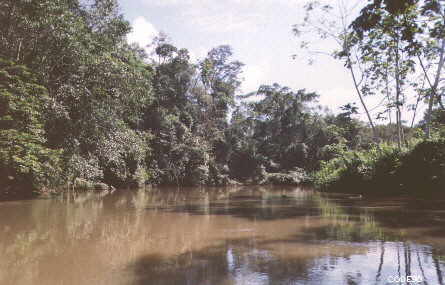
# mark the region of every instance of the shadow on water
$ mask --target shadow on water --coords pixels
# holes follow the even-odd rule
[[[278,245],[295,242],[290,240],[264,241],[249,238],[249,239],[226,240],[222,245],[205,248],[201,250],[188,252],[169,258],[162,257],[158,255],[143,256],[128,268],[135,272],[135,284],[221,284],[295,284],[300,281],[315,282],[310,284],[316,284],[316,280],[310,280],[313,275],[311,271],[314,264],[313,259],[323,255],[340,256],[356,253],[363,253],[363,249],[344,246],[336,248],[328,248],[309,251],[303,249],[288,256],[283,252],[274,253],[271,249]]]
[[[259,242],[253,245],[251,240],[228,240],[225,244],[217,247],[206,248],[200,251],[184,253],[170,258],[166,258],[159,255],[149,255],[140,258],[126,269],[134,271],[134,279],[131,284],[158,284],[162,285],[193,284],[311,284],[388,284],[389,277],[416,276],[421,277],[423,284],[443,284],[443,270],[444,266],[439,264],[437,259],[431,257],[427,251],[431,248],[405,243],[377,242],[368,245],[366,250],[358,248],[354,249],[347,247],[309,253],[305,252],[298,255],[277,254],[267,245],[279,244],[283,241],[271,241],[264,243]]]
[[[209,198],[196,205],[179,205],[161,208],[166,211],[202,215],[225,215],[252,220],[272,220],[298,218],[327,219],[326,223],[319,223],[312,227],[307,227],[296,235],[280,239],[265,239],[261,236],[238,240],[225,239],[223,245],[188,252],[169,258],[164,258],[159,255],[144,256],[132,265],[138,284],[331,284],[387,284],[390,276],[401,277],[414,275],[422,278],[424,284],[443,284],[443,265],[433,253],[432,247],[413,243],[404,235],[393,231],[386,232],[373,215],[376,211],[362,210],[352,207],[350,201],[341,201],[340,206],[315,193],[301,193],[297,191],[285,194],[269,193],[265,195],[235,195],[224,198],[236,200],[227,207],[227,201],[211,202]],[[403,228],[403,223],[399,223],[399,228]],[[153,206],[147,209],[157,208]]]
[[[297,189],[249,187],[248,188],[178,189],[152,188],[146,191],[124,191],[107,194],[88,193],[65,195],[53,200],[38,200],[0,203],[0,216],[9,218],[0,220],[0,284],[162,284],[379,284],[387,284],[388,276],[421,275],[426,284],[443,284],[444,263],[439,258],[444,255],[445,240],[439,232],[441,223],[440,209],[406,209],[407,201],[369,201],[352,199],[340,195],[328,196],[308,190]],[[407,221],[402,217],[411,211],[421,211],[427,219],[436,218],[431,224]],[[396,227],[392,225],[390,212],[400,220]]]

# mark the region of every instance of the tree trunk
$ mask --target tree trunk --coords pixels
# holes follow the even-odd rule
[[[428,109],[426,117],[426,137],[429,138],[431,137],[431,125],[432,111],[435,97],[439,97],[438,98],[439,101],[441,99],[437,91],[437,88],[440,81],[440,76],[442,69],[444,65],[445,57],[444,58],[445,48],[445,39],[442,39],[442,42],[440,52],[440,57],[436,74],[435,80],[433,86],[431,86],[431,92],[429,100]]]
[[[396,108],[397,112],[396,116],[397,122],[397,135],[398,133],[397,142],[398,148],[401,149],[402,141],[402,135],[403,137],[402,130],[402,125],[401,118],[402,114],[400,106],[401,106],[401,100],[400,102],[401,92],[400,80],[399,61],[399,50],[398,39],[396,39],[396,48],[395,52],[396,60],[395,65],[396,63],[395,69],[396,91]]]
[[[418,106],[422,98],[421,93],[419,92],[413,112],[413,116],[410,127],[413,128],[415,120],[417,113]],[[422,84],[422,89],[424,88],[425,80],[425,78]]]
[[[357,94],[364,109],[368,118],[368,120],[372,129],[373,133],[374,139],[377,139],[377,133],[373,121],[366,105],[364,101],[363,96],[359,88],[354,71],[352,65],[350,58],[349,56],[348,59],[348,67],[350,71]]]

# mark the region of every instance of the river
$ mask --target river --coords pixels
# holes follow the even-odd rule
[[[50,199],[0,202],[0,285],[39,284],[45,285],[116,284],[188,284],[192,285],[243,284],[408,284],[404,282],[393,283],[408,276],[422,282],[409,284],[444,284],[445,262],[445,201],[428,201],[404,198],[366,198],[336,194],[321,194],[309,189],[272,187],[199,188],[154,188],[116,191],[112,193],[69,193]]]

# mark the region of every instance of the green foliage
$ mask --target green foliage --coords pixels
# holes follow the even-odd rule
[[[321,169],[315,173],[314,178],[316,185],[321,188],[341,192],[347,192],[362,193],[368,191],[378,194],[379,192],[390,191],[396,191],[399,189],[392,184],[384,185],[394,181],[395,171],[399,165],[400,161],[401,151],[394,146],[384,145],[375,145],[366,151],[351,151],[345,150],[340,153],[334,158],[326,162],[322,162]]]
[[[234,105],[234,95],[240,84],[239,76],[242,64],[231,60],[232,52],[229,46],[222,46],[212,49],[204,60],[197,65],[191,63],[187,50],[177,48],[168,43],[165,38],[158,38],[155,49],[159,62],[155,62],[153,83],[154,87],[154,102],[145,108],[143,129],[148,130],[154,135],[152,143],[153,151],[151,162],[155,174],[150,183],[189,185],[224,185],[230,182],[225,167],[228,163],[229,157],[230,144],[227,139],[228,117],[229,108]]]
[[[306,173],[305,169],[297,168],[297,167],[286,173],[270,173],[266,174],[265,181],[263,182],[264,184],[281,185],[300,185],[305,183],[309,183],[310,179]]]
[[[335,157],[337,152],[344,149],[355,149],[369,145],[372,141],[369,129],[362,123],[351,117],[356,111],[353,105],[347,105],[339,115],[321,115],[317,113],[316,104],[317,94],[300,90],[295,92],[288,88],[275,84],[271,86],[261,86],[256,94],[262,96],[261,100],[251,103],[242,104],[234,111],[230,131],[232,152],[229,164],[231,176],[237,179],[244,179],[253,178],[260,167],[264,166],[267,173],[283,173],[282,177],[296,167],[301,168],[308,172],[318,169],[321,160],[327,160]]]
[[[354,46],[363,69],[363,84],[356,85],[365,96],[384,90],[385,83],[400,82],[395,97],[390,87],[385,92],[389,111],[400,108],[404,104],[405,90],[413,86],[419,93],[418,102],[427,95],[433,99],[434,110],[419,127],[432,126],[434,141],[419,143],[419,130],[402,126],[400,109],[395,124],[370,128],[353,117],[359,112],[354,104],[345,104],[338,115],[322,113],[317,101],[318,94],[301,89],[296,91],[278,84],[260,86],[257,92],[237,97],[241,81],[242,63],[234,59],[232,49],[225,45],[212,48],[200,62],[191,62],[188,51],[174,46],[162,34],[153,42],[153,53],[149,58],[138,45],[129,46],[125,39],[131,27],[119,12],[116,0],[81,1],[77,0],[6,0],[0,2],[0,58],[0,111],[0,171],[0,189],[10,189],[10,185],[25,185],[24,189],[47,187],[62,183],[85,189],[116,187],[138,187],[144,184],[209,185],[236,184],[236,180],[249,183],[298,184],[308,180],[306,173],[316,171],[315,180],[319,186],[342,191],[364,191],[385,192],[388,187],[395,191],[419,184],[403,181],[402,176],[414,177],[414,165],[423,165],[425,171],[419,180],[435,188],[443,185],[443,161],[439,137],[444,134],[440,95],[432,96],[442,87],[420,88],[417,81],[406,84],[416,64],[412,59],[416,56],[428,63],[425,67],[429,71],[438,57],[437,42],[443,38],[443,23],[437,19],[441,6],[399,1],[374,1],[364,8],[352,26],[337,35],[344,50],[335,54],[346,59],[348,69],[353,65],[350,53]],[[428,22],[423,26],[412,20],[419,19],[419,10]],[[402,142],[410,141],[411,151],[402,149]],[[377,136],[386,144],[372,145]],[[253,95],[260,97],[255,101],[243,101]],[[319,6],[326,12],[332,11],[330,6]],[[388,145],[396,141],[400,144],[398,149]],[[321,36],[328,36],[321,30],[317,30]]]
[[[366,151],[345,151],[341,153],[335,158],[323,163],[320,170],[314,174],[314,179],[318,187],[329,191],[374,194],[398,194],[402,193],[425,194],[435,193],[443,191],[445,184],[445,139],[438,139],[419,142],[409,149],[400,150],[396,147],[387,145],[377,145]]]
[[[269,172],[273,170],[275,164],[279,171],[287,171],[295,167],[302,167],[309,168],[314,161],[310,153],[314,151],[314,141],[320,129],[317,125],[317,117],[309,105],[317,99],[318,95],[314,93],[308,93],[303,90],[295,92],[288,88],[275,84],[271,86],[261,86],[256,94],[264,97],[260,101],[247,104],[238,108],[235,112],[236,117],[232,124],[232,140],[235,140],[234,156],[231,164],[236,164],[238,168],[244,169],[244,175],[251,175],[256,167],[263,164]],[[231,175],[242,175],[238,169],[234,169],[236,173]],[[241,138],[245,133],[248,137]]]
[[[44,120],[42,116],[45,105],[49,98],[46,89],[37,82],[33,73],[23,66],[17,65],[10,61],[0,59],[0,174],[0,191],[16,190],[22,187],[23,191],[28,191],[57,182],[53,179],[60,174],[59,163],[59,151],[46,147],[45,132],[43,128]]]
[[[2,1],[0,15],[1,29],[0,54],[6,58],[27,66],[39,80],[44,87],[46,95],[40,102],[30,102],[35,108],[35,116],[43,119],[37,127],[41,129],[39,141],[52,148],[62,150],[63,173],[46,172],[66,183],[72,183],[77,178],[104,182],[118,186],[144,183],[150,177],[146,160],[150,152],[150,133],[141,127],[144,108],[152,102],[151,67],[144,63],[141,54],[126,44],[126,34],[130,31],[129,24],[118,12],[117,0],[98,0],[90,5],[85,5],[76,0],[47,1]],[[21,124],[31,124],[27,118],[17,116],[11,120]],[[27,144],[26,149],[32,150]]]
[[[398,171],[403,180],[401,180],[407,190],[418,194],[433,192],[439,192],[443,194],[445,187],[445,138],[434,140],[429,140],[418,143],[406,156],[402,158],[402,164]]]

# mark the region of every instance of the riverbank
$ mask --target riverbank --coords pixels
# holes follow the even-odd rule
[[[236,180],[228,177],[222,180],[224,183],[214,185],[211,180],[199,185],[175,185],[182,186],[204,187],[209,186],[239,186],[272,185],[287,186],[312,185],[322,192],[329,192],[358,194],[370,196],[384,196],[399,195],[436,197],[444,194],[445,184],[445,138],[412,142],[410,147],[400,149],[395,146],[382,144],[372,146],[368,150],[354,151],[343,151],[336,154],[334,158],[326,162],[322,162],[319,170],[309,175],[302,169],[296,168],[290,171],[274,173],[266,172],[265,167],[259,167],[259,171],[252,177],[244,180]],[[118,188],[136,188],[154,184],[149,183],[131,184],[118,186],[105,183],[101,181],[93,181],[77,178],[73,183],[58,187],[36,189],[32,190],[27,187],[17,187],[8,191],[0,191],[0,200],[14,200],[27,199],[36,197],[57,195],[69,189],[84,191],[106,191]]]
[[[198,185],[183,185],[161,184],[142,183],[138,184],[132,183],[120,185],[116,185],[107,184],[101,181],[93,181],[80,178],[75,179],[72,183],[51,188],[45,187],[38,189],[33,188],[30,186],[3,188],[7,190],[0,191],[0,201],[29,199],[41,197],[47,197],[56,196],[72,190],[83,192],[97,192],[112,191],[117,188],[122,189],[132,189],[143,188],[147,186],[176,187],[213,187],[217,188],[235,186],[306,186],[311,185],[311,178],[303,169],[294,169],[290,171],[281,173],[268,173],[262,167],[262,171],[257,175],[251,178],[241,181],[228,178],[224,180],[224,184],[214,185],[210,184]]]
[[[323,191],[375,195],[399,195],[403,194],[414,195],[432,195],[443,194],[445,187],[445,139],[441,138],[414,143],[409,147],[400,149],[395,146],[385,145],[375,145],[368,150],[358,151],[345,151],[340,153],[334,158],[322,164],[320,170],[314,174],[314,182],[317,188]]]

